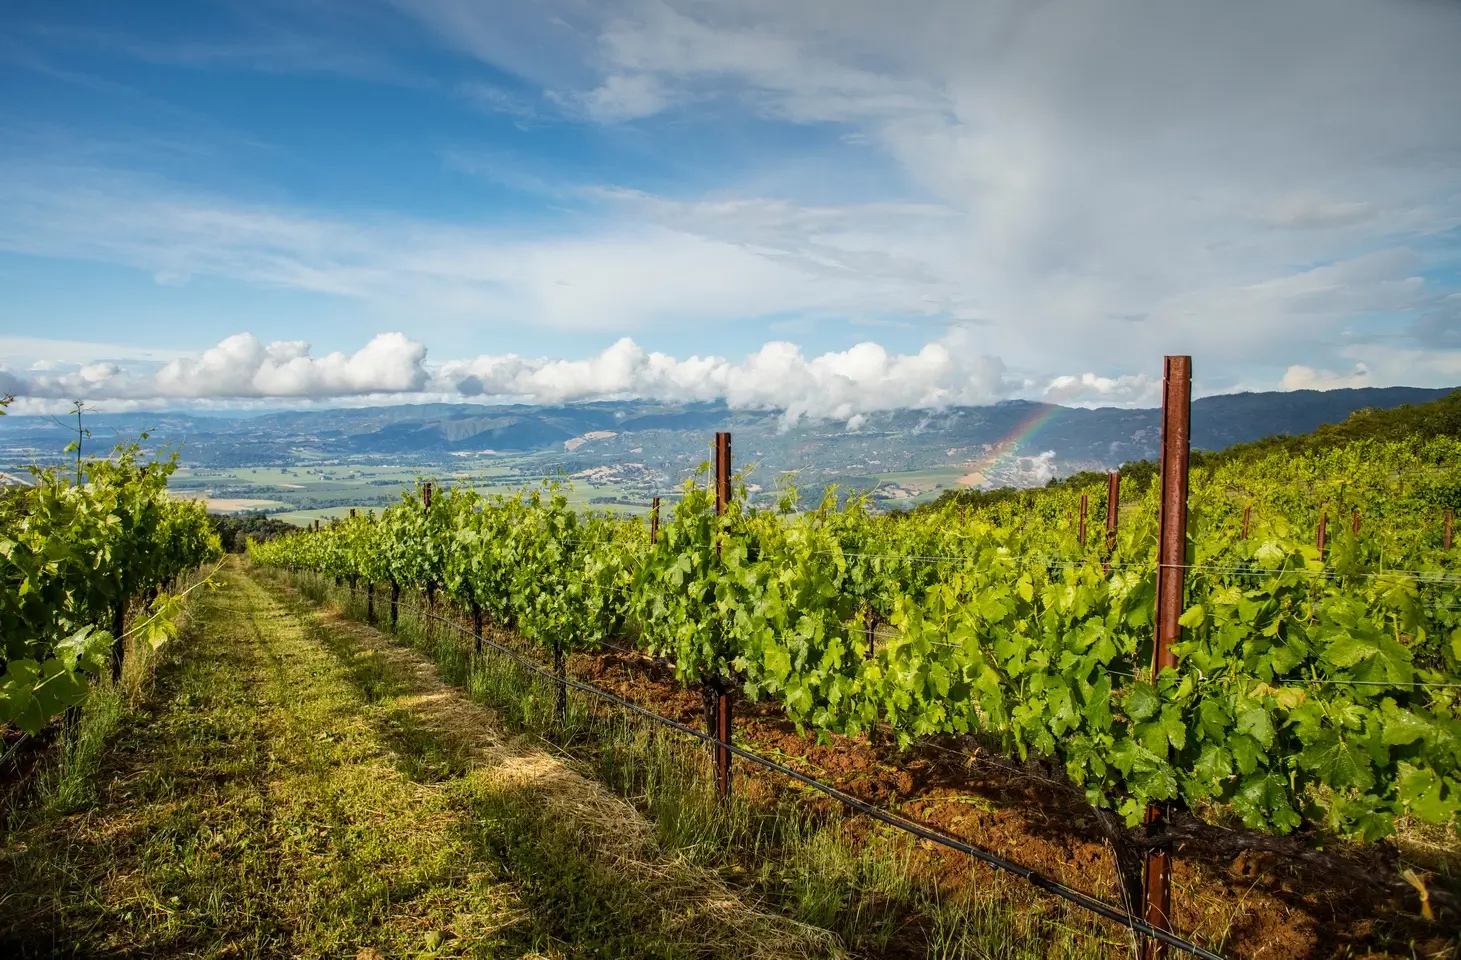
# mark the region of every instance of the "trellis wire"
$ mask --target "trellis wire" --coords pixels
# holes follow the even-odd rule
[[[763,756],[661,715],[640,705],[590,684],[565,675],[560,676],[519,653],[489,638],[481,637],[483,644],[503,654],[531,672],[594,696],[762,767],[784,775],[878,821],[922,839],[975,858],[990,866],[1016,875],[1038,888],[1121,925],[1141,935],[1153,938],[1203,960],[1224,960],[1220,955],[1187,940],[1153,926],[1123,910],[1029,868],[937,831],[931,830]],[[471,631],[453,620],[402,602],[404,607],[424,617],[441,622],[460,632],[471,635]]]

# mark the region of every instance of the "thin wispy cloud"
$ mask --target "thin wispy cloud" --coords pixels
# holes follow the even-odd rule
[[[912,356],[957,328],[1018,381],[1127,402],[1164,352],[1193,353],[1213,385],[1451,383],[1461,351],[1461,134],[1450,92],[1461,87],[1461,7],[1414,0],[1179,5],[1154,2],[819,2],[632,0],[483,4],[462,0],[395,0],[388,3],[220,14],[153,30],[141,22],[86,27],[42,21],[11,31],[10,45],[57,74],[91,77],[166,105],[170,87],[93,59],[98,50],[207,85],[212,76],[258,74],[289,120],[239,108],[233,91],[175,98],[187,106],[148,112],[146,138],[183,138],[198,111],[219,119],[203,136],[216,162],[183,164],[174,153],[90,154],[80,130],[0,156],[0,253],[131,269],[152,280],[158,304],[198,296],[197,277],[230,284],[231,295],[306,314],[321,297],[358,306],[365,330],[450,327],[457,356],[528,354],[579,364],[557,342],[565,331],[594,336],[598,346],[628,334],[648,357],[715,331],[718,352],[750,358],[794,330],[812,357],[843,355],[875,324],[890,356]],[[201,314],[194,352],[236,332]],[[270,146],[267,162],[232,163],[248,136]],[[0,120],[25,135],[36,124],[13,107]],[[331,334],[330,350],[358,349],[344,328]],[[392,72],[421,80],[378,95]],[[562,367],[595,382],[601,367]]]

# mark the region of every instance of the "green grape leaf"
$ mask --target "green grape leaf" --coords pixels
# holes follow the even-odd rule
[[[1238,733],[1250,735],[1259,745],[1265,748],[1272,746],[1276,734],[1269,711],[1259,702],[1245,698],[1238,703],[1236,729]]]
[[[1122,704],[1123,712],[1134,721],[1145,721],[1156,715],[1160,707],[1160,702],[1156,690],[1151,684],[1144,682],[1137,682],[1127,689]]]

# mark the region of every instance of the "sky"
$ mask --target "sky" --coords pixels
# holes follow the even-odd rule
[[[9,3],[0,21],[0,391],[18,395],[12,413],[57,411],[78,398],[105,409],[264,408],[451,400],[557,402],[626,396],[711,400],[839,419],[878,409],[1034,399],[1083,405],[1158,403],[1163,354],[1192,354],[1197,392],[1461,383],[1461,5],[1450,0],[1017,0],[295,0]]]

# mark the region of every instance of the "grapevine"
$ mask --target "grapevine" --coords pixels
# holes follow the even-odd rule
[[[982,733],[1000,738],[1012,754],[1056,759],[1095,805],[1137,823],[1149,803],[1173,801],[1276,834],[1315,822],[1340,835],[1371,842],[1394,833],[1399,816],[1453,825],[1461,814],[1461,582],[1440,543],[1439,512],[1461,506],[1461,441],[1444,438],[1403,442],[1363,441],[1308,456],[1281,455],[1192,472],[1189,506],[1187,595],[1177,669],[1151,675],[1158,490],[1127,494],[1112,551],[1102,535],[1080,540],[1075,510],[1083,493],[1102,516],[1105,486],[1045,490],[965,511],[955,507],[904,516],[875,516],[862,500],[827,497],[816,511],[796,512],[794,491],[771,507],[752,507],[739,495],[719,517],[704,485],[689,481],[652,545],[642,521],[572,511],[557,486],[501,498],[456,489],[426,508],[409,493],[377,521],[358,520],[253,546],[254,562],[412,585],[440,584],[450,603],[479,607],[553,654],[594,649],[617,634],[672,660],[682,683],[733,676],[748,698],[775,698],[800,728],[855,736],[887,723],[903,745],[928,735]],[[1332,531],[1322,557],[1313,536],[1321,514]]]
[[[62,711],[81,702],[94,678],[111,669],[114,676],[120,669],[125,610],[129,602],[140,597],[148,611],[131,632],[140,642],[155,646],[174,634],[179,598],[163,589],[183,574],[217,558],[222,550],[209,526],[203,503],[170,499],[165,487],[177,464],[177,455],[144,464],[136,444],[119,446],[111,457],[80,460],[77,472],[34,468],[32,485],[0,494],[0,723],[35,734]]]

